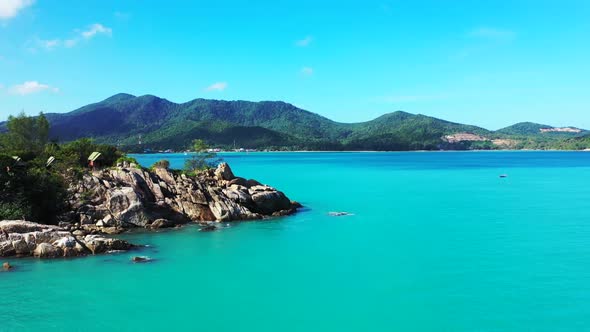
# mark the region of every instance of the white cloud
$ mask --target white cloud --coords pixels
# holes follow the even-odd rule
[[[511,40],[515,38],[516,34],[514,31],[503,29],[487,27],[480,27],[469,32],[468,36],[472,37],[483,38],[487,39],[500,40]]]
[[[312,36],[308,36],[303,39],[296,41],[296,46],[302,47],[306,47],[310,45],[313,40],[313,38]]]
[[[91,24],[86,30],[75,30],[76,34],[72,37],[67,39],[58,39],[60,38],[45,40],[41,39],[33,40],[33,46],[28,48],[33,52],[35,52],[39,49],[52,50],[58,47],[72,48],[78,44],[83,40],[89,40],[100,34],[110,36],[112,35],[112,29],[105,26],[99,23]]]
[[[33,4],[35,0],[0,0],[0,19],[9,19],[15,17],[19,11]]]
[[[50,40],[39,40],[39,45],[43,48],[48,49],[46,50],[51,50],[61,45],[61,41],[58,39],[54,39]]]
[[[308,77],[313,75],[314,71],[315,70],[311,67],[303,67],[300,71],[301,75],[306,76]]]
[[[27,81],[23,83],[15,85],[10,89],[10,93],[19,95],[23,96],[31,94],[40,92],[47,91],[55,93],[59,92],[59,89],[48,85],[40,83],[37,81]]]
[[[223,91],[228,87],[228,83],[226,82],[217,82],[213,84],[206,88],[206,91]]]
[[[99,23],[95,23],[90,26],[87,30],[81,32],[81,36],[86,39],[90,39],[94,37],[95,35],[100,34],[111,35],[112,33],[112,29],[104,26],[103,25]]]

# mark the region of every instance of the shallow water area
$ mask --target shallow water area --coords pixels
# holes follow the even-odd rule
[[[197,225],[155,232],[132,232],[123,238],[148,246],[132,252],[59,260],[8,259],[16,270],[0,274],[1,331],[48,330],[142,330],[181,329],[209,331],[362,331],[581,331],[590,329],[590,152],[474,152],[368,153],[222,153],[236,175],[256,179],[280,189],[306,207],[298,215],[255,222],[234,223],[214,232],[200,232]],[[135,155],[144,167],[164,158],[180,169],[186,156],[182,154]],[[149,256],[153,262],[132,263],[132,256]],[[347,212],[351,215],[331,216],[329,212]]]

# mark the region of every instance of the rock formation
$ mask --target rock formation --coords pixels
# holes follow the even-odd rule
[[[99,235],[93,235],[77,236],[63,228],[56,226],[46,225],[25,221],[0,221],[0,257],[17,256],[33,256],[41,258],[51,258],[81,256],[89,254],[97,254],[104,253],[115,250],[128,250],[134,246],[125,241],[106,237]]]
[[[170,227],[192,221],[196,222],[248,220],[259,219],[269,216],[278,216],[293,213],[299,205],[291,201],[281,192],[271,187],[262,185],[256,181],[235,177],[228,164],[222,163],[214,170],[205,171],[194,177],[161,168],[150,170],[125,165],[84,175],[82,179],[72,185],[70,189],[73,198],[71,202],[72,211],[62,218],[66,223],[85,225],[87,229],[98,229],[102,232],[116,233],[126,228],[136,227],[155,228]]]
[[[134,246],[124,241],[104,236],[103,234],[118,234],[129,228],[139,227],[153,229],[174,227],[191,221],[201,223],[204,230],[216,229],[212,223],[240,220],[251,220],[294,213],[300,205],[289,200],[282,192],[253,180],[236,177],[228,165],[223,163],[216,169],[207,170],[195,176],[191,176],[161,168],[146,170],[126,163],[117,167],[84,174],[78,179],[72,181],[69,189],[71,196],[70,211],[61,216],[59,226],[46,225],[23,221],[0,221],[0,257],[13,256],[33,256],[43,258],[67,257],[102,253],[114,250],[126,250]]]

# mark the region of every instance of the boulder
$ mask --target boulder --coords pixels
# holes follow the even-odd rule
[[[0,256],[32,256],[43,258],[70,257],[83,255],[89,252],[96,253],[101,253],[113,250],[129,250],[134,245],[122,240],[95,235],[86,235],[87,232],[98,232],[98,228],[94,225],[90,226],[82,226],[86,230],[77,230],[72,233],[66,231],[58,227],[54,227],[50,229],[43,229],[42,225],[32,223],[28,223],[26,227],[12,228],[14,230],[24,231],[38,229],[42,230],[23,233],[7,233],[2,230],[2,241],[0,241]],[[111,227],[121,231],[123,230],[120,228]],[[104,228],[106,231],[110,228]]]
[[[93,224],[109,215],[109,210],[105,206],[101,205],[93,205],[87,204],[78,208],[77,211],[80,216],[80,224],[85,225]],[[102,203],[102,196],[95,201]]]
[[[276,212],[284,210],[288,210],[292,208],[291,202],[282,192],[278,191],[273,188],[266,186],[254,186],[248,189],[255,206],[255,211],[264,214],[271,215]]]
[[[38,244],[33,253],[34,256],[40,258],[55,258],[63,256],[63,250],[48,243],[41,243],[39,244]]]
[[[115,188],[107,191],[107,207],[111,212],[114,218],[118,220],[120,224],[129,224],[140,227],[145,227],[149,219],[147,217],[145,213],[145,209],[141,199],[136,191],[131,187],[124,187],[120,188]]]
[[[51,244],[60,239],[67,236],[71,236],[71,233],[64,231],[52,231],[48,232],[34,232],[32,233],[35,238],[35,242],[37,245],[41,243],[47,243]]]
[[[79,216],[79,220],[81,225],[90,225],[96,222],[96,220],[89,214],[80,214]]]
[[[103,227],[110,227],[115,225],[116,223],[117,222],[113,219],[112,215],[109,214],[102,219]]]
[[[252,198],[249,193],[247,187],[233,184],[228,188],[223,190],[224,194],[230,199],[235,202],[248,207],[252,206],[253,202]]]
[[[104,237],[99,235],[87,235],[84,240],[86,246],[93,254],[97,254],[104,253],[108,251],[119,250],[128,250],[133,247],[131,244],[125,241],[117,239],[109,238]]]
[[[37,231],[50,230],[60,230],[61,228],[57,226],[40,224],[32,222],[21,220],[5,220],[0,222],[0,229],[7,233],[24,233]]]
[[[23,256],[28,256],[31,254],[35,247],[34,246],[31,248],[24,238],[12,242],[16,255]]]
[[[262,185],[261,183],[253,179],[248,179],[246,183],[246,187],[251,188],[249,187],[258,186]]]
[[[54,242],[53,245],[59,247],[63,249],[68,248],[74,248],[76,245],[76,241],[74,237],[70,236],[67,236],[63,237]]]
[[[253,212],[246,207],[235,202],[223,194],[223,191],[218,189],[209,188],[209,193],[212,198],[209,203],[209,207],[216,221],[247,220],[259,219],[261,216]]]
[[[16,255],[16,251],[13,245],[13,242],[11,241],[2,241],[4,242],[0,242],[0,257],[7,257],[14,256]]]
[[[218,180],[224,180],[229,181],[234,179],[235,177],[230,167],[227,163],[222,163],[220,164],[219,164],[215,171],[215,175]]]
[[[82,254],[83,250],[78,250],[78,249],[74,247],[74,248],[67,247],[63,249],[63,257],[74,257],[79,256]]]
[[[123,233],[125,230],[124,228],[120,227],[105,227],[101,229],[101,231],[102,233],[111,235]]]
[[[169,186],[176,186],[176,182],[173,175],[172,174],[168,169],[160,168],[156,168],[154,171],[159,178],[162,179],[165,184]]]
[[[150,226],[150,228],[155,229],[165,228],[174,227],[175,224],[169,220],[160,218],[154,221]]]
[[[73,235],[82,237],[87,235],[87,232],[86,231],[81,229],[78,229],[72,232]]]
[[[240,177],[235,177],[234,179],[230,180],[227,184],[228,187],[235,185],[247,187],[249,186],[248,182],[249,181],[245,179]]]
[[[62,222],[64,221],[58,223],[59,228],[60,227],[66,229],[72,226],[72,223],[70,222]]]

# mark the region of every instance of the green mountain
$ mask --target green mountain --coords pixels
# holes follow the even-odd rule
[[[132,151],[142,151],[147,148],[157,150],[170,149],[179,150],[187,148],[192,140],[198,138],[203,139],[213,146],[227,148],[235,146],[245,148],[298,150],[419,150],[456,149],[490,149],[511,147],[534,148],[547,146],[561,139],[582,136],[585,132],[550,132],[542,135],[541,130],[553,127],[529,123],[522,123],[494,132],[479,127],[455,123],[423,115],[417,115],[399,111],[387,114],[367,122],[347,124],[339,123],[280,101],[249,102],[245,101],[228,101],[197,99],[184,103],[176,103],[151,95],[137,97],[129,94],[118,94],[100,102],[88,105],[68,113],[46,115],[51,124],[51,138],[63,141],[69,141],[84,137],[94,138],[97,142],[117,145]]]
[[[559,131],[560,128],[550,126],[536,123],[528,122],[523,122],[498,130],[497,133],[509,135],[520,136],[550,136],[573,137],[583,136],[590,133],[588,131],[573,127],[569,127],[561,128],[562,130],[567,129],[571,131]]]

